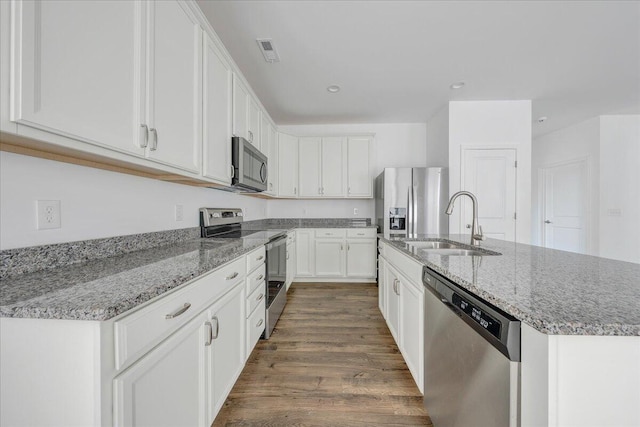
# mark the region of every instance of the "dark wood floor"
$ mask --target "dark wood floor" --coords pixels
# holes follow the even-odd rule
[[[410,374],[378,308],[376,284],[357,284],[295,283],[289,291],[287,305],[269,341],[260,341],[252,353],[245,368],[212,426],[432,426],[431,421],[422,404],[422,397]]]

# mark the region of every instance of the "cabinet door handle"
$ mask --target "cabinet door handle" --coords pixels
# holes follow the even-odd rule
[[[217,317],[213,317],[211,321],[215,323],[215,328],[212,327],[212,340],[215,339],[217,339],[219,335],[219,321]]]
[[[321,187],[318,187],[318,194],[322,194],[321,189]]]
[[[156,129],[151,127],[150,132],[153,135],[152,144],[150,148],[151,151],[156,151],[158,146],[158,133]]]
[[[298,188],[294,187],[294,195],[298,194],[297,193],[297,189]]]
[[[350,245],[351,244],[347,243],[347,248],[348,252],[350,249]]]
[[[260,256],[255,260],[260,261],[265,258],[264,257],[263,255],[262,255]]]
[[[256,281],[261,281],[264,277],[265,276],[261,274],[261,275],[256,278]]]
[[[205,346],[210,346],[212,342],[213,338],[213,324],[212,326],[211,322],[205,322],[205,327],[207,327],[207,331],[205,343]]]
[[[263,323],[264,320],[262,319],[260,319],[258,323],[257,322],[256,327],[260,327]]]
[[[343,243],[342,245],[341,243],[340,248],[341,251],[345,249],[343,249]]]
[[[141,138],[141,141],[144,141],[140,143],[140,148],[145,148],[148,146],[149,132],[148,126],[145,124],[141,124],[140,126],[141,130],[144,130],[143,134],[144,132],[143,138]]]
[[[237,277],[239,273],[238,272],[234,272],[234,273],[226,277],[226,280],[231,280]]]
[[[185,312],[191,307],[191,303],[185,303],[183,306],[174,312],[166,315],[164,319],[171,319],[175,318],[179,316]]]
[[[230,170],[231,172],[230,177],[233,178],[234,178],[235,174],[235,169],[233,165],[230,165]]]
[[[256,301],[259,301],[263,299],[265,295],[264,294],[260,294],[256,299]]]
[[[253,135],[252,131],[248,131],[249,137],[249,141],[252,142],[253,142]]]
[[[351,192],[351,190],[349,186],[348,188],[348,194],[352,193]]]

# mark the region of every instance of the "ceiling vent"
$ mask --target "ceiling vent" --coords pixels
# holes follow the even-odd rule
[[[272,39],[258,39],[256,40],[263,55],[266,61],[270,63],[279,62],[280,60],[279,56],[276,50]]]

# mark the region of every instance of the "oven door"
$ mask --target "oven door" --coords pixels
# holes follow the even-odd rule
[[[285,284],[286,274],[286,236],[282,236],[269,242],[266,246],[267,279],[266,283],[267,289],[266,316],[266,327],[262,338],[268,339],[273,331],[278,320],[286,304],[286,288]]]
[[[245,191],[258,192],[267,190],[267,157],[248,141],[240,137],[232,137],[232,162],[233,170],[232,185],[237,188]]]

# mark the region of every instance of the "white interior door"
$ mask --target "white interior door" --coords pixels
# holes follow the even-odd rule
[[[543,182],[542,211],[543,243],[545,247],[581,253],[586,253],[586,218],[587,206],[586,199],[587,165],[585,160],[579,160],[548,167],[542,170]]]
[[[478,220],[483,229],[483,234],[487,237],[511,241],[515,241],[516,219],[516,149],[468,149],[463,152],[462,180],[463,189],[472,192],[478,199]],[[470,234],[473,214],[472,203],[466,197],[464,202],[461,206],[461,233]]]

